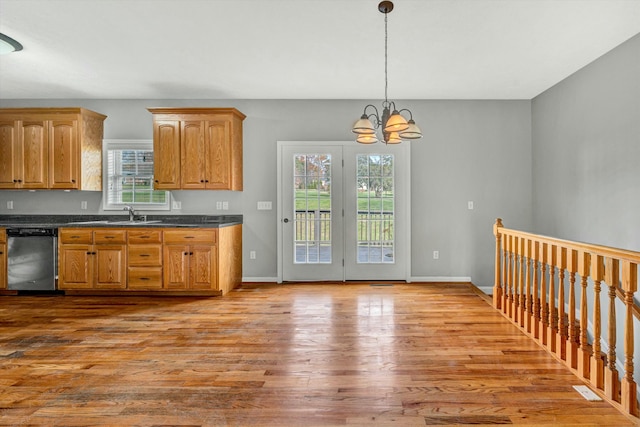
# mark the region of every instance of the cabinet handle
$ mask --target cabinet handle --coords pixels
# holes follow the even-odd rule
[[[148,257],[151,255],[147,254],[140,254],[140,257]]]
[[[191,239],[195,238],[195,236],[184,236],[185,239]]]
[[[139,238],[143,239],[147,239],[151,237],[149,236],[139,236]]]
[[[143,277],[139,278],[139,280],[151,280],[151,279],[146,277]]]
[[[115,238],[115,236],[104,236],[105,239],[111,239]]]

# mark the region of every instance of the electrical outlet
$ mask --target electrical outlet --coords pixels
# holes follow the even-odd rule
[[[222,210],[228,210],[229,208],[229,202],[227,201],[223,201],[222,204]]]
[[[250,251],[250,259],[256,259],[256,251]]]
[[[474,202],[472,201],[468,201],[468,208],[469,210],[473,210],[474,208]]]
[[[14,209],[13,201],[9,200],[11,201],[7,201],[7,209],[10,210]]]
[[[180,210],[181,208],[181,201],[175,201],[175,199],[172,203],[172,209]]]
[[[272,210],[272,202],[270,201],[258,201],[257,204],[257,209],[260,210]]]
[[[433,259],[437,260],[438,258],[439,260],[439,251],[433,251]]]
[[[81,201],[81,209],[83,210],[87,210],[87,201]]]
[[[216,204],[216,209],[218,210],[222,210],[222,203],[221,201],[217,201]]]

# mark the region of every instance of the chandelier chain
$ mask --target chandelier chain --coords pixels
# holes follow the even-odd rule
[[[388,49],[388,36],[387,21],[388,13],[384,13],[385,25],[385,38],[384,43],[385,49],[384,53],[385,59],[385,103],[388,103],[388,67],[387,63]]]

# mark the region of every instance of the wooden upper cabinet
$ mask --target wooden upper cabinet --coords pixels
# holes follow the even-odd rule
[[[154,157],[155,189],[205,189],[243,191],[243,146],[242,125],[245,115],[233,108],[150,108],[149,111],[153,114],[154,130]]]
[[[102,153],[103,123],[106,116],[81,108],[12,108],[0,110],[0,188],[27,189],[73,189],[99,191],[102,189]]]
[[[205,168],[206,160],[205,155],[204,132],[204,122],[200,121],[185,121],[181,123],[181,134],[180,145],[181,151],[180,155],[181,163],[181,180],[183,189],[201,189],[206,187],[206,172]]]
[[[22,181],[20,187],[27,189],[44,189],[48,188],[49,160],[48,142],[49,140],[49,128],[46,121],[22,121],[20,132],[18,152],[22,154],[17,156],[23,164],[20,165]]]
[[[154,155],[154,188],[163,190],[180,189],[181,182],[180,177],[180,122],[176,120],[163,120],[161,121],[154,121],[153,139]]]
[[[21,175],[21,154],[19,151],[19,124],[11,120],[2,120],[0,123],[0,189],[10,189],[19,188],[17,184],[17,180]]]

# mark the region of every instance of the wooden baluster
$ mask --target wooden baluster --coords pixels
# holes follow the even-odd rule
[[[567,267],[567,249],[563,247],[559,247],[557,251],[556,264],[558,271],[558,291],[557,324],[557,328],[555,340],[555,349],[557,356],[566,361],[567,359],[566,354],[567,334],[567,325],[565,309],[565,286],[564,282],[565,276],[565,270]]]
[[[496,241],[494,280],[493,297],[493,304],[495,309],[501,309],[502,287],[501,266],[504,262],[502,261],[501,230],[503,227],[502,218],[497,218],[493,229]]]
[[[511,298],[511,320],[517,323],[518,316],[519,292],[519,270],[520,257],[519,248],[519,237],[515,236],[513,238],[513,257],[514,255],[513,272],[512,270],[513,278],[512,282],[513,284],[513,290]]]
[[[519,325],[524,328],[525,326],[526,299],[525,286],[525,253],[524,249],[525,245],[525,238],[520,238],[519,241],[520,266],[519,283],[519,301],[518,318],[517,320]]]
[[[637,264],[624,260],[622,267],[622,286],[624,293],[624,301],[626,310],[624,338],[624,342],[625,362],[624,367],[625,373],[621,383],[621,403],[625,411],[638,417],[637,386],[633,378],[634,368],[633,358],[634,354],[634,335],[633,316],[634,294],[637,290]]]
[[[512,318],[513,299],[514,285],[513,281],[514,261],[513,241],[514,237],[512,236],[508,236],[509,257],[508,280],[508,292],[506,304],[507,311],[506,312],[508,318]]]
[[[533,314],[533,299],[531,286],[532,266],[532,261],[531,257],[532,249],[532,242],[530,239],[526,239],[524,248],[524,252],[526,260],[526,272],[525,311],[526,309],[525,318],[525,328],[526,332],[530,333],[532,332]]]
[[[540,243],[536,241],[533,244],[533,266],[534,264],[533,278],[534,282],[533,287],[533,319],[532,330],[534,338],[538,339],[540,336],[539,332],[540,318],[540,310],[539,287],[539,266],[538,262],[539,254],[539,249]]]
[[[502,298],[502,310],[504,313],[508,313],[507,304],[508,306],[509,288],[509,257],[510,257],[508,244],[509,240],[507,235],[502,234],[502,245],[504,254],[503,273],[503,278],[504,282]]]
[[[579,337],[576,328],[576,311],[575,282],[576,274],[578,271],[578,251],[571,249],[568,253],[568,265],[567,267],[570,274],[569,287],[568,321],[567,364],[573,369],[577,369],[578,365],[578,359]]]
[[[601,351],[601,304],[600,299],[601,287],[601,283],[604,277],[604,259],[601,255],[591,254],[591,276],[594,283],[594,290],[593,331],[593,337],[592,354],[590,364],[590,380],[593,385],[600,389],[604,389],[604,360]]]
[[[555,352],[556,346],[555,348],[557,328],[557,316],[555,306],[556,302],[555,287],[555,266],[557,254],[557,245],[549,245],[549,252],[548,257],[549,263],[549,276],[548,305],[547,337],[547,346],[551,352]]]
[[[539,337],[540,341],[543,345],[547,345],[548,312],[548,308],[546,299],[547,295],[547,291],[546,274],[548,258],[548,243],[541,243],[539,248],[540,252],[541,271],[540,276],[541,276],[540,291],[540,317],[541,321],[539,325]]]
[[[579,268],[579,273],[581,277],[580,321],[580,338],[578,354],[578,374],[584,378],[590,379],[589,368],[590,354],[590,350],[587,337],[588,319],[587,288],[587,281],[589,273],[590,258],[590,254],[581,251],[578,258]]]
[[[619,282],[619,260],[607,257],[605,271],[605,281],[609,288],[609,308],[608,331],[608,343],[609,349],[607,357],[607,363],[604,374],[604,388],[605,394],[608,398],[619,402],[620,396],[620,383],[619,374],[616,367],[616,344],[617,338],[616,333],[617,325],[615,305],[616,299],[616,292]]]

